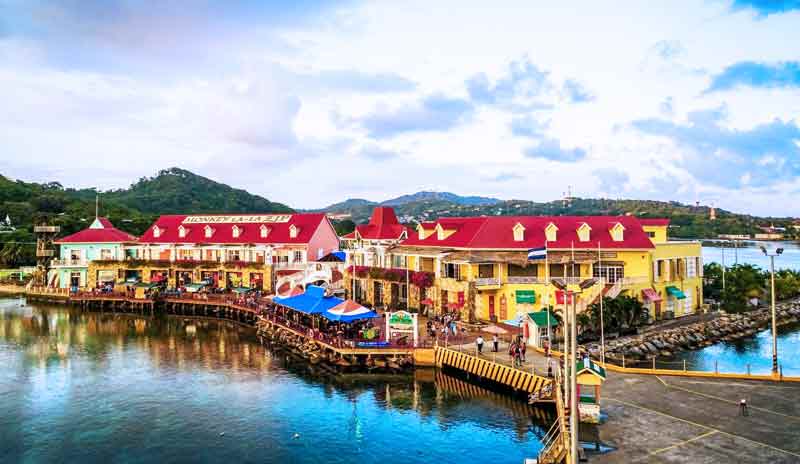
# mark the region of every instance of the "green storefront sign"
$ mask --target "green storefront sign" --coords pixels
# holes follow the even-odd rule
[[[536,295],[534,290],[516,290],[516,303],[533,304],[536,300]]]

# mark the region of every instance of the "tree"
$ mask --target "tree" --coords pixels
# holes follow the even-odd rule
[[[628,328],[634,328],[644,323],[647,315],[647,310],[641,302],[634,297],[624,295],[620,295],[615,298],[604,297],[603,302],[603,314],[604,330],[608,332],[613,332]],[[599,303],[593,303],[588,307],[589,318],[591,322],[590,326],[593,331],[599,332],[600,324],[600,307]]]
[[[759,268],[750,264],[740,264],[730,267],[726,272],[726,287],[721,293],[722,308],[727,311],[738,312],[746,310],[748,306],[749,299],[761,297],[764,293],[764,289],[766,274]]]

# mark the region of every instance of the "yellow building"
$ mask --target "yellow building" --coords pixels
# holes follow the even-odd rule
[[[667,236],[668,220],[640,220],[632,216],[542,217],[495,216],[446,218],[420,225],[402,241],[384,251],[381,260],[370,266],[356,267],[356,279],[352,281],[352,267],[346,278],[346,284],[356,289],[356,296],[362,302],[379,306],[394,306],[400,301],[394,298],[395,287],[403,288],[407,280],[410,284],[408,307],[437,312],[459,311],[464,320],[485,320],[500,321],[516,319],[526,313],[553,306],[557,312],[564,303],[564,294],[550,282],[555,278],[561,279],[571,290],[578,291],[580,282],[588,286],[579,296],[578,304],[583,308],[599,299],[601,295],[613,298],[621,294],[635,296],[646,304],[653,318],[680,316],[697,311],[702,301],[702,286],[700,244],[695,242],[669,242]],[[414,281],[424,282],[429,274],[429,285],[415,286]]]

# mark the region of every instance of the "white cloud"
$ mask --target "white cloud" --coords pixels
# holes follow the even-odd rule
[[[788,178],[772,184],[742,165],[727,173],[733,182],[706,182],[700,151],[631,129],[631,121],[660,120],[681,128],[691,113],[725,105],[726,116],[716,133],[747,132],[777,120],[795,124],[800,95],[795,89],[751,89],[703,95],[712,77],[736,62],[751,60],[769,62],[795,60],[800,31],[787,15],[755,16],[747,12],[731,12],[727,2],[672,2],[667,5],[611,2],[533,4],[525,1],[495,4],[447,1],[386,2],[283,8],[230,9],[220,18],[200,7],[187,17],[170,8],[143,12],[128,4],[106,22],[87,17],[98,12],[59,3],[43,23],[23,2],[12,13],[38,27],[9,27],[0,40],[0,119],[4,174],[34,180],[59,180],[67,185],[117,187],[176,164],[297,207],[312,207],[353,196],[380,198],[424,188],[537,200],[556,199],[569,183],[580,196],[609,195],[716,203],[727,209],[800,215],[800,207],[789,201],[796,187]],[[796,163],[787,152],[754,157],[754,165],[773,170]],[[475,89],[493,92],[493,98],[480,98]],[[766,201],[765,187],[781,201]],[[526,157],[537,146],[546,156]],[[321,172],[337,172],[338,176],[316,176]]]

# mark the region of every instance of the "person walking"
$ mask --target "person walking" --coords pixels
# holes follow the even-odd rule
[[[741,399],[740,402],[740,415],[744,416],[748,416],[748,410],[747,403],[746,399]]]
[[[482,353],[482,349],[484,342],[484,340],[482,336],[480,335],[477,336],[476,341],[477,351],[479,355]]]
[[[526,347],[527,343],[523,339],[520,344],[520,352],[521,362],[526,362]]]
[[[492,338],[493,347],[493,351],[496,352],[500,351],[499,350],[499,340],[497,334],[494,334]]]

